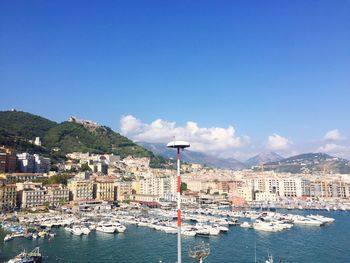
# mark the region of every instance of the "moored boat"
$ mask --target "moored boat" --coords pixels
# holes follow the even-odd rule
[[[41,263],[42,261],[42,256],[40,252],[39,247],[36,247],[34,250],[28,253],[27,253],[24,251],[22,252],[14,258],[9,260],[8,263]]]

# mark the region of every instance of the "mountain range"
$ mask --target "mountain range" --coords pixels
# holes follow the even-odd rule
[[[182,158],[185,162],[202,164],[203,166],[214,167],[224,169],[230,169],[237,170],[254,168],[257,171],[270,171],[290,173],[305,173],[309,172],[314,173],[350,173],[350,163],[348,160],[331,156],[324,153],[307,153],[285,158],[273,152],[269,152],[256,155],[243,162],[237,160],[232,158],[227,159],[216,157],[211,155],[193,151],[186,150],[182,152]],[[156,143],[138,142],[138,144],[157,154],[162,156],[165,158],[176,158],[176,154],[173,149],[168,149],[164,143]]]
[[[319,173],[324,174],[335,173],[346,174],[350,173],[350,161],[342,158],[334,157],[324,153],[304,153],[277,161],[268,163],[258,168],[260,169],[271,170],[278,172],[299,173]]]
[[[284,158],[276,153],[272,152],[263,153],[255,156],[251,158],[244,162],[239,161],[233,158],[223,158],[217,157],[212,155],[194,151],[189,150],[185,150],[182,154],[182,158],[185,162],[192,163],[196,163],[201,164],[205,166],[225,169],[242,170],[240,169],[250,168],[253,166],[264,164],[270,162],[278,161]],[[176,157],[174,150],[167,148],[165,144],[161,143],[138,142],[138,144],[147,149],[158,155],[160,155],[166,158],[172,158]]]
[[[12,148],[19,152],[40,153],[46,156],[50,156],[54,161],[61,160],[65,158],[66,153],[77,151],[95,153],[111,153],[125,157],[129,155],[137,157],[151,157],[151,167],[173,167],[169,159],[176,159],[176,154],[173,149],[168,149],[165,144],[140,142],[136,143],[105,126],[99,125],[91,121],[81,122],[74,119],[66,122],[58,123],[33,114],[19,111],[0,111],[0,145],[4,145]],[[243,163],[233,158],[222,158],[211,155],[193,151],[186,150],[182,152],[182,157],[185,162],[192,163],[198,163],[210,167],[238,170],[252,168],[258,170],[272,170],[278,172],[303,173],[313,172],[320,173],[350,173],[350,162],[345,159],[334,157],[324,153],[307,153],[285,158],[273,152],[264,153],[254,156]],[[32,143],[36,137],[40,137],[42,141],[42,145],[36,145]]]
[[[265,152],[267,153],[262,153],[254,156],[250,158],[244,162],[246,166],[251,167],[268,163],[281,161],[281,160],[285,159],[283,157],[274,152]]]
[[[181,154],[181,159],[186,162],[191,163],[196,163],[204,165],[204,166],[213,167],[224,169],[229,169],[238,170],[246,168],[245,164],[233,158],[225,159],[226,158],[221,158],[207,154],[202,153],[188,150],[184,150]],[[156,143],[138,142],[138,144],[147,149],[158,155],[164,156],[162,157],[167,158],[176,158],[176,152],[172,149],[166,148],[166,144],[160,143]]]

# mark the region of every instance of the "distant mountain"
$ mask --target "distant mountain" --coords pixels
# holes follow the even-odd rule
[[[0,145],[4,145],[13,148],[19,152],[23,151],[27,151],[31,153],[42,153],[55,159],[64,158],[66,153],[77,151],[95,153],[111,153],[125,157],[129,155],[137,157],[150,157],[153,167],[158,167],[165,163],[165,158],[155,156],[152,152],[132,142],[132,141],[107,127],[98,125],[93,122],[80,123],[76,122],[64,122],[59,124],[39,116],[24,112],[16,111],[4,111],[0,113]],[[30,142],[39,136],[42,140],[42,146],[36,146]]]
[[[267,163],[264,167],[263,170],[273,170],[277,172],[303,173],[305,172],[316,173],[343,173],[350,173],[350,161],[340,158],[334,157],[324,153],[306,153],[286,158],[279,161]]]
[[[245,164],[236,160],[232,158],[227,159],[223,158],[219,158],[214,156],[198,152],[188,150],[184,150],[181,154],[182,154],[182,160],[189,163],[196,163],[201,164],[205,166],[218,168],[225,169],[229,169],[238,170],[246,168]],[[137,142],[138,144],[158,155],[160,155],[166,158],[176,158],[176,154],[174,150],[166,147],[166,144],[158,143]]]
[[[272,162],[280,161],[280,160],[284,159],[284,158],[276,153],[272,152],[265,152],[267,153],[262,153],[252,157],[246,161],[245,160],[245,164],[249,167],[260,165]]]

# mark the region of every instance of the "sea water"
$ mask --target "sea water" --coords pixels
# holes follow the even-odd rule
[[[237,263],[253,263],[255,252],[258,263],[265,262],[268,253],[272,254],[276,263],[281,259],[283,263],[350,263],[350,212],[333,211],[335,212],[317,211],[277,211],[282,212],[305,214],[317,213],[335,218],[335,222],[321,227],[313,226],[295,226],[291,229],[275,233],[265,232],[259,232],[252,229],[241,228],[237,226],[230,226],[230,232],[212,237],[184,237],[182,242],[183,262],[196,262],[188,256],[188,247],[202,242],[209,243],[211,251],[209,256],[203,262],[214,263],[232,262]],[[169,234],[148,228],[131,225],[126,225],[128,230],[124,233],[109,234],[98,232],[91,232],[89,236],[73,236],[62,228],[54,229],[57,234],[53,240],[43,239],[34,240],[14,239],[8,242],[0,242],[0,262],[4,262],[18,254],[25,248],[27,252],[38,245],[44,257],[44,263],[57,262],[94,262],[109,263],[113,262],[124,263],[152,262],[175,263],[177,259],[177,235]],[[4,233],[1,233],[0,238],[4,239]]]

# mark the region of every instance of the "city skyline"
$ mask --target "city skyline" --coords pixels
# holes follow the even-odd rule
[[[184,137],[193,143],[193,150],[210,151],[216,154],[243,160],[257,153],[272,150],[286,156],[298,153],[319,151],[350,159],[349,126],[347,122],[350,72],[349,3],[345,1],[334,3],[327,1],[297,3],[269,1],[263,4],[258,2],[225,2],[215,4],[208,1],[172,3],[140,1],[136,4],[108,1],[98,5],[90,3],[62,1],[58,3],[48,2],[25,3],[5,1],[0,4],[1,41],[0,46],[0,88],[2,95],[0,106],[1,110],[13,108],[33,113],[60,122],[73,115],[109,126],[132,139],[166,143],[174,136]],[[177,96],[183,97],[183,103],[179,105]]]

